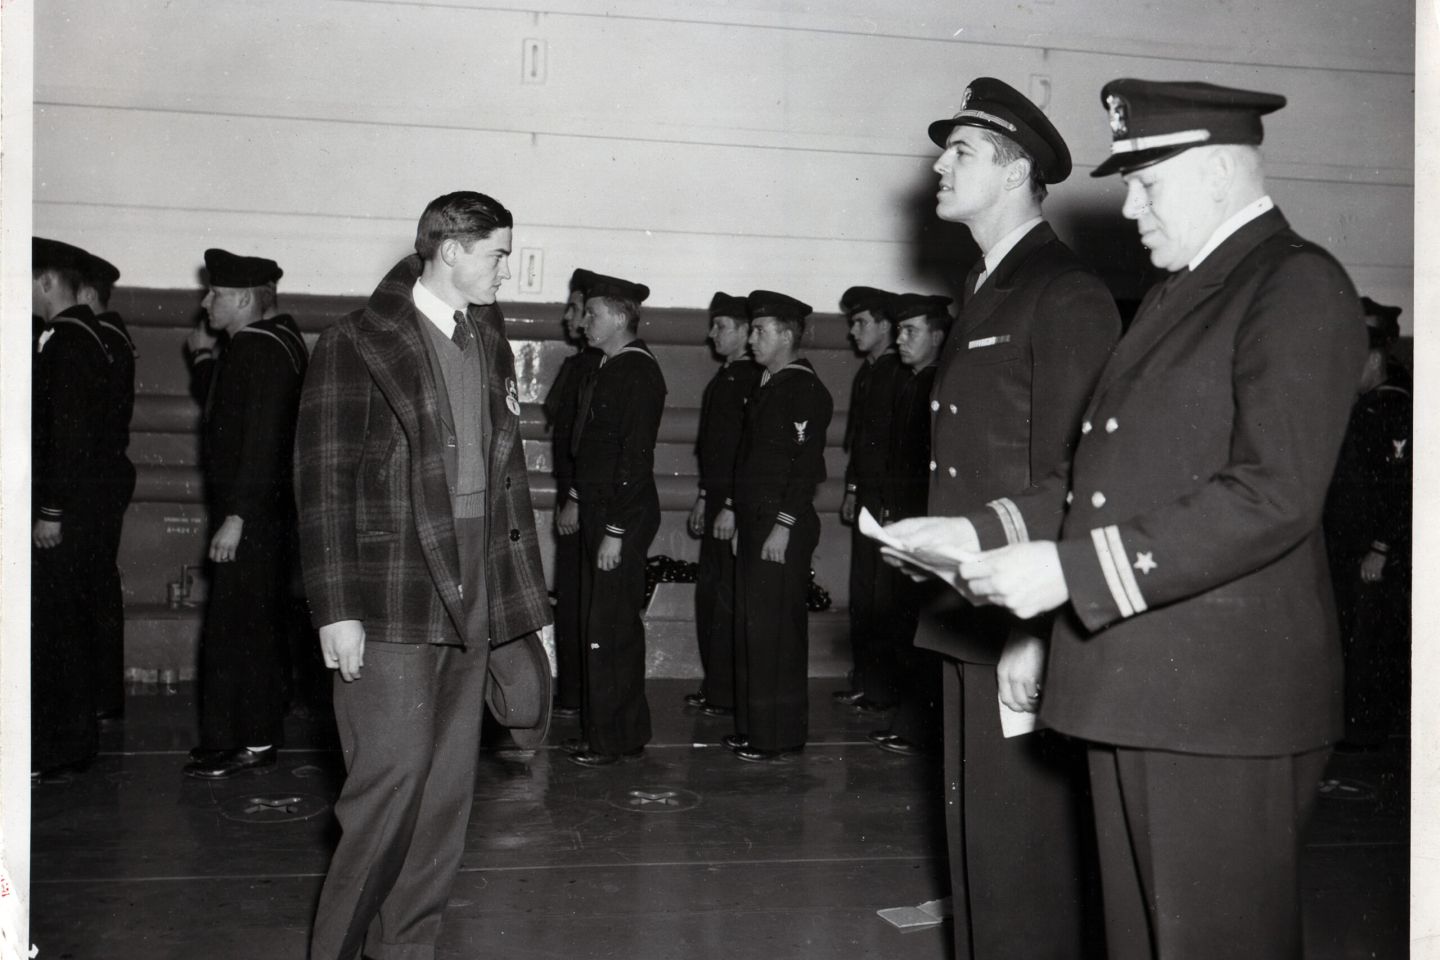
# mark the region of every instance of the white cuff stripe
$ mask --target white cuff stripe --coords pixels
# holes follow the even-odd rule
[[[1114,558],[1121,582],[1136,613],[1144,612],[1148,607],[1133,573],[1128,554],[1123,543],[1117,526],[1111,525],[1104,529]]]
[[[1015,537],[1013,542],[1020,543],[1029,542],[1028,531],[1023,516],[1015,503],[1007,497],[997,501],[1009,514],[1014,527]]]
[[[987,504],[996,514],[1001,522],[1007,545],[1017,543],[1017,533],[1010,515],[1001,502],[997,500]]]
[[[796,517],[784,512],[778,512],[776,518],[779,523],[788,526],[793,526],[796,521]]]
[[[1113,141],[1111,147],[1112,155],[1193,143],[1200,143],[1208,141],[1212,133],[1206,129],[1196,129],[1167,134]]]
[[[608,523],[605,527],[607,533],[617,536],[623,536],[625,532],[624,528],[617,527]]]
[[[1102,572],[1116,605],[1124,617],[1132,616],[1134,611],[1120,583],[1113,556],[1104,530],[1097,528],[1091,531],[1092,540]]]

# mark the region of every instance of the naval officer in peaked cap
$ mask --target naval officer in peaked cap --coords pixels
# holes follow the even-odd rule
[[[1094,175],[1121,174],[1127,187],[1123,215],[1136,223],[1152,262],[1170,276],[1147,294],[1094,390],[1069,467],[948,522],[914,521],[896,533],[985,551],[957,570],[973,597],[1028,617],[1051,613],[1054,621],[1040,720],[1086,744],[1103,892],[1107,948],[1111,958],[1299,958],[1302,953],[1297,869],[1303,829],[1330,746],[1342,730],[1340,646],[1320,524],[1322,507],[1365,356],[1366,339],[1356,291],[1331,254],[1294,233],[1267,193],[1261,160],[1262,116],[1285,106],[1284,97],[1202,83],[1119,79],[1101,91],[1113,136],[1112,152]]]

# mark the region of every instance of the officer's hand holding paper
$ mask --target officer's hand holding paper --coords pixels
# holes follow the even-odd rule
[[[882,545],[881,552],[892,566],[897,566],[919,580],[918,572],[938,577],[972,601],[977,603],[958,575],[959,564],[978,555],[978,539],[973,527],[967,519],[950,517],[920,517],[907,519],[882,527],[866,508],[862,508],[856,524],[859,531]]]

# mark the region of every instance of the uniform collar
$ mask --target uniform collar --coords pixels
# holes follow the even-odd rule
[[[1207,242],[1189,263],[1188,267],[1192,272],[1222,243],[1246,224],[1274,208],[1272,198],[1267,194],[1246,206],[1226,220],[1216,229]]]

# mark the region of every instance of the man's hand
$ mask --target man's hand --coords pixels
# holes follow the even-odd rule
[[[779,563],[784,562],[790,534],[790,528],[778,523],[773,526],[763,545],[761,555],[763,560]]]
[[[721,540],[732,540],[736,534],[734,511],[728,507],[724,507],[718,512],[711,531],[714,538]]]
[[[555,522],[557,531],[563,535],[573,535],[579,531],[579,506],[577,501],[567,498],[557,512]]]
[[[1377,583],[1383,580],[1383,573],[1387,558],[1387,554],[1371,549],[1361,561],[1360,570],[1361,581],[1368,583]]]
[[[209,558],[216,563],[225,563],[235,560],[242,536],[243,518],[235,515],[230,515],[225,518],[220,528],[212,538],[209,550]]]
[[[339,670],[342,680],[348,683],[359,679],[363,661],[365,634],[363,622],[358,620],[343,620],[323,626],[319,630],[319,637],[325,664],[329,668]]]
[[[852,491],[847,491],[844,495],[840,510],[840,514],[842,522],[848,524],[853,524],[857,515],[856,494]]]
[[[191,354],[203,350],[212,350],[219,340],[209,332],[203,318],[191,331],[186,340],[186,346]]]
[[[974,559],[960,562],[958,573],[971,593],[987,602],[1004,607],[1024,620],[1057,608],[1069,600],[1069,596],[1056,545],[1053,541],[1033,541],[1008,546],[983,553]]]
[[[706,504],[704,498],[698,498],[693,506],[688,518],[687,526],[689,531],[693,536],[700,537],[704,536],[705,530],[705,520]]]
[[[1002,703],[1011,710],[1032,713],[1037,712],[1044,673],[1047,648],[1046,641],[1038,637],[1013,632],[1006,642],[996,669],[999,697]]]
[[[622,542],[621,538],[608,533],[601,541],[597,554],[597,568],[602,571],[612,571],[620,565],[621,559],[621,548]]]
[[[62,522],[42,520],[35,521],[32,531],[32,542],[37,548],[48,549],[58,546],[62,541]]]

